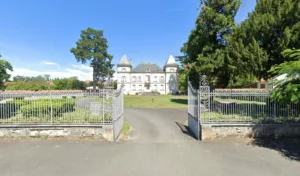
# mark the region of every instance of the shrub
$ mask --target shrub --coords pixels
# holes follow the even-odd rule
[[[24,105],[20,108],[21,113],[26,117],[51,117],[51,105],[52,103],[52,113],[53,117],[55,117],[59,116],[63,113],[70,112],[74,110],[75,102],[71,100],[65,99],[53,99],[51,103],[49,99],[39,99],[41,100],[32,101],[28,104]]]
[[[24,100],[26,98],[24,97],[13,97],[13,100]]]

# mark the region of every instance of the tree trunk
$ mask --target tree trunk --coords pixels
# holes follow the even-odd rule
[[[96,78],[95,73],[95,69],[93,66],[93,92],[96,92]]]

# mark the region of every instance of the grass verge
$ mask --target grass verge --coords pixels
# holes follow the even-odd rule
[[[188,103],[187,96],[173,96],[169,95],[149,96],[141,96],[131,95],[127,95],[124,97],[124,101],[125,107],[129,107],[148,108],[180,108],[187,107]]]
[[[126,135],[127,134],[129,133],[130,129],[130,124],[126,121],[124,121],[123,127],[121,133]]]

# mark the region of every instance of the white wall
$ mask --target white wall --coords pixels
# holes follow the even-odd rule
[[[177,67],[167,67],[166,69],[166,73],[130,73],[131,69],[132,68],[126,67],[118,67],[118,72],[117,76],[118,84],[118,88],[122,87],[121,86],[121,82],[123,77],[125,77],[126,81],[124,82],[125,86],[124,89],[125,89],[124,93],[127,94],[135,94],[139,92],[150,92],[156,90],[162,94],[166,94],[171,93],[170,90],[172,84],[173,86],[173,93],[177,92],[178,90],[177,75],[178,77],[177,71]],[[146,75],[150,75],[150,88],[148,91],[145,86],[146,79]],[[170,78],[172,75],[176,78],[174,80],[171,84],[170,82]],[[173,73],[170,73],[171,69],[173,69]],[[161,77],[163,77],[163,82],[161,82]],[[139,80],[139,77],[141,77],[141,80]],[[123,71],[124,68],[126,72]],[[135,80],[134,82],[134,78],[135,76]],[[156,81],[155,79],[156,76]]]
[[[129,67],[119,67],[117,68],[118,74],[120,72],[130,72],[131,70],[131,68]],[[124,71],[124,70],[125,70],[126,71]]]

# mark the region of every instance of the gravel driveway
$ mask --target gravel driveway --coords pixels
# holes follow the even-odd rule
[[[208,141],[198,142],[181,130],[182,125],[185,121],[186,117],[186,109],[145,109],[125,108],[125,117],[131,124],[133,128],[129,140],[113,143],[101,140],[64,140],[52,139],[44,140],[40,139],[24,140],[0,140],[0,176],[38,176],[42,175],[47,176],[83,176],[97,176],[101,175],[106,176],[160,176],[164,175],[169,176],[202,176],[213,175],[236,176],[251,176],[256,175],[273,176],[282,175],[286,176],[299,175],[300,162],[299,150],[295,150],[292,157],[277,151],[268,147],[259,147],[255,145],[249,145],[247,140],[239,140],[233,139]],[[293,146],[297,148],[297,144],[294,143]],[[179,127],[175,122],[179,122]]]

